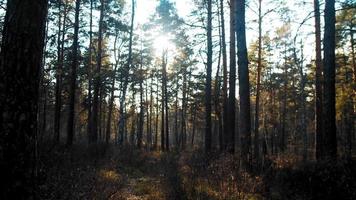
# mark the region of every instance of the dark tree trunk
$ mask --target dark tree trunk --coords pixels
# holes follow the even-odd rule
[[[131,23],[130,28],[129,45],[128,60],[126,65],[125,65],[123,74],[125,78],[124,79],[122,91],[122,95],[120,103],[119,114],[120,115],[119,120],[119,135],[120,139],[119,144],[123,145],[124,140],[125,128],[126,121],[125,123],[126,117],[125,109],[126,103],[126,91],[127,93],[129,71],[132,64],[132,53],[133,33],[134,24],[135,10],[135,0],[132,0]]]
[[[323,120],[322,113],[323,113],[322,108],[323,91],[322,86],[322,69],[321,46],[321,38],[320,17],[319,0],[314,0],[314,4],[315,26],[315,39],[316,37],[315,44],[316,59],[315,63],[316,65],[315,84],[315,97],[316,95],[315,104],[315,142],[316,140],[315,146],[316,144],[315,149],[316,159],[320,159],[321,158],[322,150]]]
[[[61,18],[62,20],[62,15],[61,11],[62,2],[60,1],[57,3],[59,4],[58,11],[58,26],[57,47],[57,63],[56,76],[55,97],[55,104],[54,125],[54,141],[58,144],[60,141],[60,121],[61,101],[61,73],[62,69],[61,56],[61,47],[62,41],[61,43],[62,28],[61,30],[62,25]],[[65,25],[65,18],[64,16],[63,24]],[[66,11],[63,12],[66,13]],[[64,30],[63,33],[64,35]]]
[[[211,125],[211,87],[212,59],[212,9],[212,1],[208,0],[208,6],[207,27],[207,74],[206,78],[205,105],[206,117],[205,122],[206,120],[205,135],[205,150],[207,153],[211,151],[212,136]]]
[[[147,107],[146,105],[147,113],[147,149],[150,150],[151,150],[152,144],[152,117],[153,111],[152,104],[153,98],[152,89],[153,91],[152,84],[152,80],[151,78],[150,91],[150,97],[148,97],[148,80],[146,83],[146,97]]]
[[[98,137],[98,130],[100,129],[101,125],[99,115],[99,104],[101,81],[101,77],[102,57],[102,49],[103,29],[103,22],[105,7],[105,0],[101,0],[100,16],[99,21],[98,39],[98,43],[97,58],[96,57],[97,62],[96,71],[95,69],[94,88],[92,118],[92,125],[91,129],[92,131],[91,136],[89,142],[92,143],[97,143]]]
[[[229,124],[228,131],[228,138],[227,148],[230,153],[234,153],[235,151],[235,121],[236,109],[235,105],[236,100],[235,96],[236,92],[236,50],[236,44],[235,39],[236,41],[234,26],[235,28],[235,1],[230,1],[230,27],[232,27],[230,30],[230,64],[229,85],[229,92],[228,113],[229,119],[228,126]]]
[[[60,28],[60,24],[59,22],[58,39],[58,44],[57,48],[58,54],[57,53],[58,58],[57,61],[56,78],[55,99],[55,105],[54,124],[54,138],[57,145],[60,141],[60,128],[61,120],[62,96],[62,77],[63,73],[64,57],[64,41],[66,33],[66,24],[68,8],[66,2],[64,5],[63,21],[63,25],[61,30]]]
[[[162,89],[161,109],[162,109],[161,112],[161,150],[164,151],[165,151],[165,146],[166,148],[165,141],[166,143],[165,136],[165,132],[166,134],[165,127],[165,83],[164,79],[165,80],[164,76],[165,72],[165,54],[163,51],[162,56]]]
[[[255,113],[255,120],[254,135],[255,133],[254,140],[254,158],[258,166],[260,159],[259,157],[260,151],[259,126],[259,114],[260,94],[261,79],[262,59],[262,19],[261,6],[262,0],[259,0],[258,13],[258,55],[257,76],[256,96]]]
[[[139,85],[140,89],[140,108],[139,119],[138,130],[137,143],[137,147],[140,148],[142,147],[143,130],[144,124],[144,104],[143,97],[144,93],[143,88],[143,61],[142,48],[141,51],[141,55],[140,72],[141,70],[140,77],[140,81]]]
[[[87,127],[88,141],[92,140],[90,139],[92,132],[92,88],[92,76],[93,64],[92,66],[93,60],[92,52],[93,46],[93,42],[92,38],[93,32],[92,30],[93,26],[93,0],[90,0],[90,15],[89,34],[89,47],[88,51],[89,55],[89,59],[87,72],[88,74],[88,106]]]
[[[250,168],[251,150],[250,152],[251,144],[251,127],[250,104],[250,93],[249,76],[248,61],[246,43],[245,13],[245,0],[236,0],[236,23],[237,45],[238,66],[239,74],[238,72],[240,85],[239,89],[240,99],[240,124],[241,144],[242,148],[241,151],[241,155],[243,168],[248,169]]]
[[[181,126],[182,142],[181,140],[182,149],[184,150],[186,146],[187,135],[186,132],[186,108],[187,88],[187,71],[185,67],[183,70],[183,80],[182,97],[182,103],[181,120]]]
[[[80,0],[76,0],[75,16],[74,29],[74,38],[73,43],[72,58],[72,62],[70,86],[69,110],[67,134],[67,145],[70,146],[72,145],[75,132],[75,107],[76,85],[77,74],[78,60],[78,48],[79,44],[78,40],[79,30],[79,20],[80,4]]]
[[[178,79],[178,74],[177,76],[176,83],[175,100],[175,106],[174,123],[174,130],[175,142],[176,148],[179,148],[179,145],[182,139],[182,131],[179,137],[178,130],[178,90],[179,86]]]
[[[7,7],[3,31],[0,58],[0,130],[0,144],[1,148],[0,159],[0,174],[2,186],[0,193],[0,199],[35,199],[33,192],[35,187],[36,165],[37,116],[40,74],[44,45],[45,26],[48,0],[8,0]]]
[[[157,77],[156,86],[156,111],[155,115],[156,113],[155,122],[155,136],[154,149],[157,150],[158,146],[158,128],[159,112],[159,93],[158,95],[159,88],[158,79]]]
[[[223,118],[222,122],[223,126],[223,130],[222,131],[224,134],[225,142],[224,140],[225,145],[222,146],[226,146],[227,142],[230,138],[228,135],[229,134],[228,127],[229,127],[228,122],[229,120],[227,106],[228,101],[227,98],[227,52],[226,48],[225,29],[225,25],[224,10],[224,6],[223,4],[224,0],[220,0],[220,6],[221,34],[222,54],[222,58],[223,64],[222,62],[223,70],[223,86],[222,90],[223,102]]]
[[[109,103],[109,107],[108,118],[106,128],[106,138],[105,140],[106,144],[109,144],[110,140],[111,132],[112,112],[113,114],[115,95],[114,97],[115,87],[115,83],[117,70],[119,62],[118,63],[118,58],[115,58],[116,61],[112,77],[111,87],[111,91]],[[116,34],[116,36],[114,44],[114,51],[116,54],[116,45],[118,34]]]
[[[162,67],[162,114],[162,120],[163,124],[162,126],[164,130],[164,137],[163,135],[164,144],[162,145],[165,145],[163,150],[169,151],[169,121],[168,116],[169,118],[168,107],[168,102],[167,83],[167,51],[165,51],[162,58],[163,60]]]
[[[279,147],[281,152],[284,152],[286,149],[286,126],[287,108],[287,101],[288,95],[287,97],[288,81],[288,75],[287,56],[287,45],[285,44],[284,60],[283,79],[283,92],[282,97],[283,95],[282,104],[282,110],[280,122],[281,124],[281,130]]]
[[[323,105],[325,131],[323,141],[323,148],[322,159],[331,160],[335,160],[337,157],[337,152],[336,129],[336,123],[335,119],[336,115],[335,106],[335,21],[336,23],[335,14],[335,0],[326,0],[325,7],[325,15],[324,46],[324,82],[324,107]]]
[[[219,50],[218,57],[216,74],[215,79],[215,83],[214,88],[215,92],[213,100],[214,100],[214,108],[216,116],[214,119],[215,119],[215,124],[217,120],[217,126],[216,123],[214,128],[215,132],[217,130],[216,134],[218,134],[219,140],[219,147],[222,152],[225,148],[223,132],[222,130],[223,128],[221,117],[221,113],[220,94],[220,83],[221,85],[220,76],[220,72],[222,52],[222,48],[221,29],[221,22],[220,17],[218,17],[219,37]],[[220,12],[219,5],[219,1],[218,4],[218,13]]]
[[[193,108],[192,113],[193,111],[193,120],[192,127],[193,125],[192,130],[191,145],[193,149],[194,147],[194,143],[196,128],[196,107],[194,104]]]

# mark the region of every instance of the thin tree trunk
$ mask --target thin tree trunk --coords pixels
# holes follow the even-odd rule
[[[67,136],[67,145],[70,146],[72,145],[75,132],[75,107],[76,85],[77,74],[78,60],[78,48],[79,44],[78,40],[79,34],[79,20],[80,4],[80,0],[76,0],[75,16],[74,29],[74,38],[73,42],[72,59],[70,87],[69,111],[68,122],[67,126],[68,126],[67,131],[68,135]]]
[[[141,76],[139,82],[140,80],[139,88],[140,86],[140,109],[138,129],[137,146],[140,149],[142,146],[143,131],[144,123],[144,110],[143,93],[144,93],[143,88],[143,59],[142,50],[141,48],[141,53],[140,58],[141,56],[140,66]]]
[[[181,142],[183,151],[185,149],[186,145],[187,136],[186,131],[186,107],[187,86],[187,71],[185,67],[183,70],[183,79],[182,96],[182,103],[181,120],[181,127],[182,140]]]
[[[64,41],[66,30],[67,10],[67,4],[65,1],[64,5],[63,22],[63,27],[61,31],[60,28],[60,24],[59,22],[58,39],[58,44],[57,48],[58,54],[58,62],[56,74],[56,92],[55,96],[56,96],[55,101],[55,105],[54,124],[54,128],[55,142],[58,144],[60,141],[60,125],[61,119],[60,121],[61,115],[62,99],[61,94],[62,96],[62,76],[63,72],[64,56]]]
[[[280,148],[281,152],[284,152],[286,149],[286,124],[287,106],[287,101],[288,95],[287,97],[288,82],[288,78],[287,53],[287,47],[285,43],[284,61],[283,80],[284,78],[283,89],[283,95],[282,106],[281,123],[280,121],[282,128],[281,126],[280,144]]]
[[[109,105],[109,109],[107,122],[106,129],[106,138],[105,140],[106,144],[109,144],[111,133],[111,127],[112,115],[114,107],[114,102],[115,98],[114,94],[115,90],[115,84],[116,76],[118,65],[119,64],[118,61],[116,61],[114,69],[114,72],[112,78],[111,87],[111,91]],[[116,47],[115,47],[114,48],[114,52],[116,52]],[[116,39],[115,41],[114,45],[116,46]]]
[[[165,58],[165,54],[163,51],[162,56],[162,92],[161,107],[162,111],[161,109],[161,150],[164,151],[165,151],[165,141],[166,143],[165,136],[165,117],[165,83],[164,79],[165,81],[164,75],[165,77]]]
[[[194,108],[193,111],[193,123],[192,132],[191,145],[193,149],[194,147],[194,143],[196,128],[196,106],[192,107]]]
[[[262,19],[261,8],[262,0],[259,0],[258,9],[258,30],[259,34],[258,39],[258,55],[257,76],[256,96],[255,113],[255,120],[254,135],[255,133],[254,142],[254,157],[257,164],[258,166],[259,164],[260,159],[259,155],[260,151],[259,126],[259,114],[260,94],[261,77],[262,61]]]
[[[182,131],[179,137],[178,130],[178,87],[179,89],[178,77],[177,77],[175,96],[175,106],[174,123],[174,130],[175,142],[176,148],[179,148],[179,145],[182,140]]]
[[[225,27],[224,8],[224,3],[223,5],[224,0],[220,0],[220,6],[221,34],[222,51],[223,71],[223,86],[222,90],[223,102],[223,118],[222,122],[223,126],[222,131],[223,132],[225,136],[223,136],[225,139],[225,145],[223,146],[226,146],[228,138],[229,139],[231,138],[227,135],[229,134],[228,127],[229,127],[228,123],[229,119],[228,115],[227,104],[228,103],[227,96],[227,53],[226,46],[225,31]]]
[[[92,53],[93,45],[93,41],[92,37],[93,33],[92,27],[93,29],[93,0],[90,0],[90,16],[89,35],[89,47],[88,51],[89,55],[88,70],[87,68],[88,78],[88,105],[87,128],[88,140],[89,142],[91,137],[92,131],[92,107],[92,71],[93,65],[92,67],[93,59]]]
[[[164,94],[164,99],[165,117],[165,141],[166,139],[165,143],[166,147],[165,148],[166,151],[169,151],[169,119],[168,104],[168,100],[167,77],[167,58],[168,54],[167,50],[164,54],[165,55],[164,58],[165,59],[163,67],[163,76]]]
[[[134,24],[135,12],[135,0],[132,0],[131,22],[130,29],[129,44],[128,61],[125,67],[124,68],[124,78],[123,89],[123,94],[121,98],[120,104],[119,115],[120,113],[119,124],[119,131],[120,139],[119,144],[123,144],[125,128],[126,113],[123,111],[125,111],[126,93],[127,91],[129,71],[132,64],[132,53],[133,33]]]
[[[229,92],[228,113],[229,119],[228,126],[229,124],[228,133],[228,137],[229,137],[227,145],[228,152],[233,153],[235,152],[235,126],[236,106],[235,108],[236,100],[236,48],[236,44],[235,39],[236,41],[235,32],[235,1],[230,1],[230,28],[230,41],[230,64],[229,85]]]
[[[91,136],[90,143],[97,143],[98,137],[98,125],[100,128],[99,107],[99,100],[101,80],[102,55],[102,50],[103,30],[103,23],[105,7],[105,0],[101,0],[100,16],[99,21],[98,39],[98,43],[97,58],[96,57],[97,62],[97,66],[95,71],[94,90],[92,117],[93,117],[92,122],[92,128],[91,126],[92,131]]]
[[[225,148],[224,134],[222,130],[223,126],[221,118],[222,118],[220,100],[220,83],[221,85],[220,76],[220,71],[222,52],[222,44],[221,29],[222,29],[220,16],[218,17],[219,43],[219,51],[218,55],[217,68],[216,72],[214,90],[215,88],[214,101],[214,106],[216,117],[214,121],[216,123],[217,120],[218,124],[217,126],[215,123],[214,132],[215,130],[217,134],[218,132],[219,142],[219,147],[222,152]],[[217,2],[218,8],[218,15],[220,15],[220,9],[219,1]]]
[[[208,0],[208,6],[207,27],[207,73],[206,82],[205,101],[206,117],[205,122],[206,120],[205,135],[205,150],[207,153],[211,151],[212,136],[211,125],[211,87],[212,59],[213,54],[212,49],[212,1]]]
[[[323,131],[323,119],[322,115],[323,113],[322,109],[323,109],[322,103],[323,101],[322,74],[322,70],[321,45],[321,36],[320,21],[320,17],[319,0],[314,0],[314,4],[315,26],[315,39],[316,37],[315,44],[316,59],[315,63],[316,65],[315,84],[315,97],[316,95],[315,104],[315,151],[316,159],[320,159],[321,158],[323,143],[322,145]]]
[[[158,146],[158,128],[159,112],[159,93],[158,95],[159,88],[158,79],[157,77],[156,86],[156,112],[155,127],[155,140],[154,149],[157,150]]]

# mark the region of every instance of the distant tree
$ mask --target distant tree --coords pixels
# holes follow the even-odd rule
[[[131,5],[131,19],[129,35],[129,47],[127,63],[125,64],[123,72],[122,95],[120,102],[119,115],[120,115],[119,122],[119,144],[123,144],[124,142],[125,122],[126,116],[125,109],[125,105],[127,89],[129,81],[128,77],[130,68],[132,64],[132,53],[133,39],[134,29],[135,9],[135,0],[132,0]]]
[[[213,1],[209,0],[207,2],[207,54],[207,66],[206,83],[205,88],[206,86],[205,97],[205,112],[206,117],[205,122],[206,120],[205,135],[205,151],[210,153],[212,144],[211,115],[211,85],[212,63],[212,55],[213,57],[212,46],[212,2]]]
[[[91,132],[92,130],[91,136],[89,140],[90,143],[95,143],[97,142],[100,124],[99,111],[100,98],[99,96],[101,92],[100,88],[101,86],[101,79],[102,57],[102,53],[103,31],[104,22],[105,8],[106,4],[105,0],[101,0],[100,11],[99,23],[98,36],[98,40],[97,51],[96,60],[97,64],[95,72],[94,85],[93,103],[92,118],[93,127],[91,127]]]
[[[70,95],[69,110],[67,134],[67,145],[70,146],[72,145],[75,132],[75,102],[77,77],[78,59],[79,36],[79,20],[80,4],[80,0],[76,0],[75,15],[74,30],[74,34],[72,50],[72,61],[70,83]]]
[[[64,46],[66,33],[68,28],[67,27],[67,23],[68,17],[67,17],[69,10],[67,1],[63,2],[60,0],[58,2],[58,21],[57,52],[56,75],[55,98],[55,102],[54,125],[54,141],[57,143],[61,142],[60,141],[60,132],[62,101],[62,86],[64,70],[63,68],[64,64]],[[64,8],[61,7],[63,6]]]

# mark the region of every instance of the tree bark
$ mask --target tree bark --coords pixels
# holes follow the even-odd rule
[[[101,0],[100,16],[99,20],[98,41],[98,45],[97,56],[96,61],[97,59],[97,64],[95,72],[94,85],[93,105],[92,116],[93,117],[92,122],[92,128],[91,126],[92,131],[90,141],[90,143],[97,143],[98,137],[98,130],[100,130],[101,125],[100,121],[99,112],[99,100],[100,100],[99,96],[101,84],[101,77],[102,57],[102,49],[103,29],[103,21],[105,9],[105,0]]]
[[[235,152],[235,124],[236,106],[235,108],[236,100],[236,48],[236,44],[235,39],[236,41],[235,32],[235,1],[233,0],[231,1],[230,2],[230,35],[230,64],[229,85],[229,92],[228,113],[229,119],[228,126],[229,124],[228,131],[228,138],[227,146],[228,152],[233,153]]]
[[[55,105],[54,124],[54,131],[55,141],[58,145],[60,141],[60,126],[61,122],[60,118],[61,118],[62,97],[62,77],[63,73],[64,57],[64,41],[66,33],[66,23],[68,11],[68,7],[66,1],[64,4],[63,23],[62,30],[58,32],[58,44],[57,48],[58,54],[57,53],[58,59],[57,61],[58,63],[56,74],[56,92],[55,96],[56,96],[55,101]]]
[[[257,75],[257,80],[256,93],[255,116],[255,120],[254,135],[255,133],[254,140],[254,158],[258,166],[260,159],[259,157],[260,151],[259,126],[259,114],[260,94],[261,79],[262,59],[262,17],[261,8],[262,0],[258,0],[258,35],[258,54]]]
[[[140,63],[140,71],[141,71],[139,79],[140,83],[139,82],[140,92],[140,106],[139,121],[138,132],[137,143],[137,147],[140,149],[142,146],[143,131],[144,123],[144,109],[143,92],[144,94],[143,87],[143,59],[142,50],[141,48]]]
[[[165,52],[163,52],[162,55],[162,89],[161,110],[162,108],[161,113],[161,150],[164,151],[165,151],[165,146],[166,148],[165,141],[166,143],[165,136],[166,131],[165,128],[165,83],[164,79],[165,81],[164,75],[165,77]]]
[[[222,90],[223,100],[223,130],[222,130],[225,136],[223,136],[225,139],[224,143],[225,143],[224,147],[225,146],[230,138],[228,135],[229,134],[228,127],[229,127],[228,122],[229,122],[228,111],[227,86],[227,52],[226,48],[225,29],[225,25],[224,10],[224,6],[223,4],[224,0],[220,0],[220,6],[221,34],[222,54],[222,58],[223,64],[222,62],[223,70],[223,86]]]
[[[239,89],[240,99],[240,126],[241,142],[242,148],[241,150],[242,166],[245,170],[250,168],[251,151],[250,152],[251,144],[251,127],[250,104],[250,93],[249,76],[248,61],[246,43],[246,38],[245,15],[245,0],[236,0],[236,23],[237,45],[237,49],[239,77],[239,81],[240,85]]]
[[[91,137],[92,131],[92,92],[92,76],[93,64],[92,66],[93,60],[92,52],[93,46],[93,41],[92,37],[93,33],[92,27],[93,29],[93,0],[90,0],[90,14],[89,33],[89,47],[88,51],[89,57],[87,73],[88,73],[88,105],[87,128],[88,140],[89,142]]]
[[[67,146],[71,146],[72,145],[75,132],[75,107],[76,85],[77,74],[78,60],[78,48],[79,44],[78,40],[79,30],[79,20],[80,4],[80,0],[76,0],[75,16],[74,29],[74,38],[73,42],[72,59],[70,87],[70,91],[69,110],[68,122],[67,139]]]
[[[324,82],[324,103],[323,112],[324,110],[325,129],[323,141],[324,145],[322,157],[323,160],[336,160],[337,156],[336,126],[336,122],[335,115],[336,117],[335,104],[335,24],[336,20],[335,13],[335,0],[326,0],[325,7],[325,14],[324,21],[325,19],[324,41]]]
[[[4,25],[0,56],[0,128],[0,144],[1,148],[0,159],[0,174],[2,186],[0,199],[35,199],[34,193],[36,176],[36,168],[37,120],[38,103],[40,72],[42,61],[48,0],[11,0],[7,2],[7,7]]]
[[[113,114],[115,95],[114,97],[116,77],[117,70],[119,63],[119,53],[117,53],[117,48],[116,48],[118,36],[119,36],[117,31],[115,38],[114,45],[115,62],[115,66],[113,72],[111,86],[111,91],[109,103],[109,110],[107,123],[106,130],[106,140],[105,138],[106,144],[109,144],[110,140],[111,130],[112,112]]]
[[[315,151],[316,159],[320,160],[323,149],[322,151],[323,122],[323,118],[322,114],[323,114],[322,108],[323,109],[322,105],[323,99],[322,76],[322,71],[323,71],[322,67],[321,48],[321,38],[320,17],[319,0],[314,0],[314,4],[315,26],[315,46],[316,58],[315,65],[316,63],[315,84],[315,97],[316,95],[315,104]]]
[[[124,68],[124,81],[122,91],[123,89],[123,94],[121,98],[120,104],[119,115],[120,113],[119,122],[119,131],[120,139],[119,144],[123,144],[124,143],[125,125],[126,116],[125,109],[126,103],[125,105],[126,99],[126,93],[127,91],[129,71],[132,64],[132,53],[133,33],[134,24],[135,12],[135,0],[132,0],[131,6],[132,11],[131,16],[131,24],[130,28],[129,45],[128,59],[127,63]]]

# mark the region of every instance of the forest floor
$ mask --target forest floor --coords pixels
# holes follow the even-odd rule
[[[128,147],[120,148],[113,146],[98,145],[91,147],[75,146],[70,148],[60,147],[51,148],[48,146],[40,150],[39,169],[39,181],[37,191],[37,199],[101,199],[124,200],[169,200],[200,199],[204,200],[215,199],[333,199],[356,199],[356,164],[320,165],[313,163],[301,165],[292,160],[287,160],[288,156],[266,162],[265,167],[261,172],[243,172],[238,169],[239,163],[238,157],[224,154],[212,154],[206,157],[202,151],[184,152],[175,152],[163,153],[155,151],[149,152]]]

